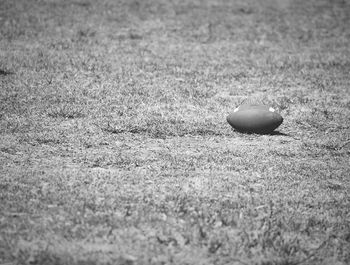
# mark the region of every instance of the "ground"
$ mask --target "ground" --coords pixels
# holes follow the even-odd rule
[[[350,26],[350,2],[345,0],[290,1],[158,0],[75,0],[0,0],[0,264],[257,264],[261,265],[324,264],[346,265],[350,263]],[[242,134],[233,130],[226,121],[226,116],[240,104],[248,101],[264,103],[273,107],[284,117],[284,123],[271,135]]]

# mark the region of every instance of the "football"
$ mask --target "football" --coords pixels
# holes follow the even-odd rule
[[[268,134],[272,132],[282,124],[283,120],[282,116],[278,113],[271,107],[264,105],[254,105],[246,104],[240,106],[227,116],[227,122],[237,131],[249,133]]]

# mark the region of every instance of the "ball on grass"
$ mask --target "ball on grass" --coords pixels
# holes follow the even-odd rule
[[[227,122],[237,131],[249,133],[268,134],[272,132],[282,124],[283,120],[282,116],[278,113],[272,107],[260,104],[245,104],[240,106],[227,116]]]

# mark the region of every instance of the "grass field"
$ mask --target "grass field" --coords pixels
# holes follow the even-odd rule
[[[218,264],[296,265],[301,264],[350,265],[350,2],[346,0],[283,1],[273,0],[211,0],[99,0],[0,0],[0,264],[12,265],[19,264],[116,264],[120,265],[169,264],[205,265]],[[232,130],[226,121],[227,114],[244,101],[262,102],[276,108],[284,118],[284,122],[273,135],[242,134]]]

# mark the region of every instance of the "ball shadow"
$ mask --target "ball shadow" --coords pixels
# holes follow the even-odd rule
[[[273,132],[267,134],[267,135],[278,136],[286,136],[290,137],[290,135],[288,134],[277,131],[273,131]]]
[[[7,75],[11,75],[15,73],[6,70],[0,69],[0,75],[6,76]]]

